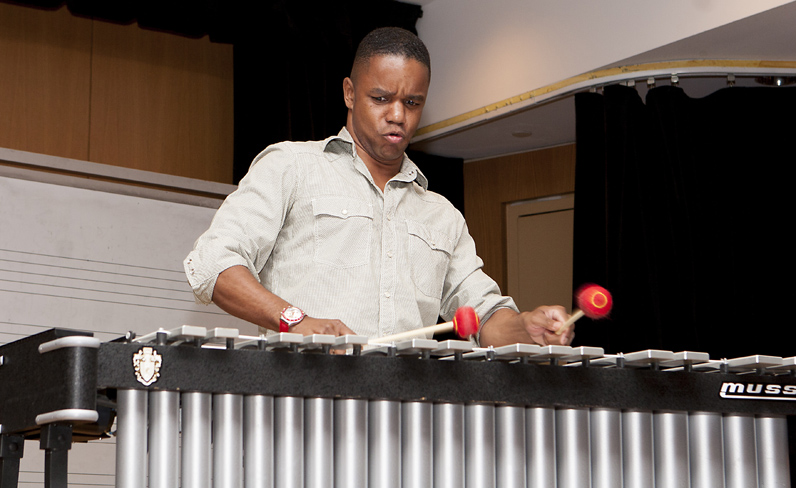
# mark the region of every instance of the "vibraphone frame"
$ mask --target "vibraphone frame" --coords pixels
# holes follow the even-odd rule
[[[86,334],[56,329],[0,347],[0,455],[2,488],[16,485],[14,470],[22,453],[21,438],[39,438],[46,454],[47,486],[66,486],[66,455],[73,431],[79,439],[100,436],[99,429],[80,426],[98,421],[98,391],[117,401],[117,487],[145,487],[148,463],[150,486],[176,487],[181,424],[183,469],[182,486],[209,486],[211,464],[215,486],[250,486],[250,480],[267,479],[276,486],[328,486],[332,478],[342,485],[395,486],[402,476],[410,486],[444,486],[495,486],[497,473],[507,473],[498,486],[562,486],[652,486],[653,471],[655,487],[681,486],[683,466],[704,466],[688,456],[714,456],[716,435],[738,439],[724,444],[743,451],[751,434],[767,455],[756,459],[755,481],[762,487],[789,484],[786,417],[796,414],[796,380],[791,359],[757,357],[737,375],[729,362],[712,373],[696,372],[689,355],[650,355],[645,368],[627,364],[624,357],[612,358],[615,367],[602,367],[589,349],[520,346],[476,352],[470,360],[457,353],[445,360],[429,360],[430,351],[411,342],[405,357],[327,355],[332,343],[321,339],[299,354],[297,344],[253,341],[247,350],[231,335],[201,332],[195,341],[180,336],[174,344],[163,331],[152,344],[124,341],[102,343]],[[159,374],[145,387],[131,360],[146,347],[160,358]],[[743,486],[750,473],[732,474],[736,466],[728,466],[729,486]],[[198,347],[201,342],[217,337],[227,348]],[[245,481],[240,459],[244,457],[275,461],[246,464]],[[273,444],[247,433],[271,430]],[[322,468],[305,477],[301,459]],[[454,467],[450,475],[427,474],[442,465]],[[729,398],[740,389],[753,391],[751,398]],[[620,443],[624,460],[600,459],[616,452]],[[348,460],[333,468],[330,451]],[[710,480],[715,473],[690,473],[691,478]],[[364,418],[382,428],[362,431]],[[428,451],[434,431],[434,467]],[[537,457],[525,460],[525,442]],[[682,371],[659,370],[680,363]],[[208,458],[211,435],[215,460]],[[365,469],[368,452],[376,461]],[[399,348],[386,348],[388,356],[399,353]],[[741,459],[750,453],[728,453]]]

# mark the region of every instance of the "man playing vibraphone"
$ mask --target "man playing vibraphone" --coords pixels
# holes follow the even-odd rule
[[[511,298],[502,296],[496,283],[484,273],[462,215],[443,197],[427,190],[427,179],[404,153],[420,121],[430,82],[430,57],[424,44],[412,33],[395,27],[373,30],[359,45],[350,76],[343,81],[344,100],[348,110],[346,125],[339,134],[322,141],[273,144],[256,157],[248,173],[218,211],[209,229],[199,238],[183,265],[198,301],[215,303],[226,312],[270,330],[308,334],[354,334],[378,337],[434,324],[439,315],[449,321],[460,306],[473,306],[482,323],[478,339],[483,346],[517,343],[569,344],[574,334],[572,327],[559,335],[555,334],[567,317],[562,306],[546,306],[520,314]]]

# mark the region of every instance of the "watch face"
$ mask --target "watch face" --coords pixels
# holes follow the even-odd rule
[[[283,313],[283,315],[287,321],[295,321],[301,319],[303,316],[303,312],[299,308],[295,307],[288,307]]]

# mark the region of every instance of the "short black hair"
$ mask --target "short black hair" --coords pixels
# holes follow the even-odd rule
[[[421,63],[427,67],[430,75],[431,68],[430,55],[424,43],[414,34],[408,30],[396,27],[382,27],[372,31],[360,42],[355,55],[352,72],[360,65],[366,64],[372,57],[380,55],[393,55],[415,60]]]

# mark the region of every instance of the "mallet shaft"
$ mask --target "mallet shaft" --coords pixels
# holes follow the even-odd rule
[[[584,316],[584,312],[580,309],[576,309],[573,313],[569,318],[563,325],[563,326],[556,331],[556,335],[560,335],[564,332],[575,322],[579,319]]]
[[[447,322],[438,324],[417,329],[394,334],[374,339],[369,340],[369,344],[380,343],[387,343],[423,335],[424,336],[429,333],[446,332],[452,331],[454,326],[452,322]]]

